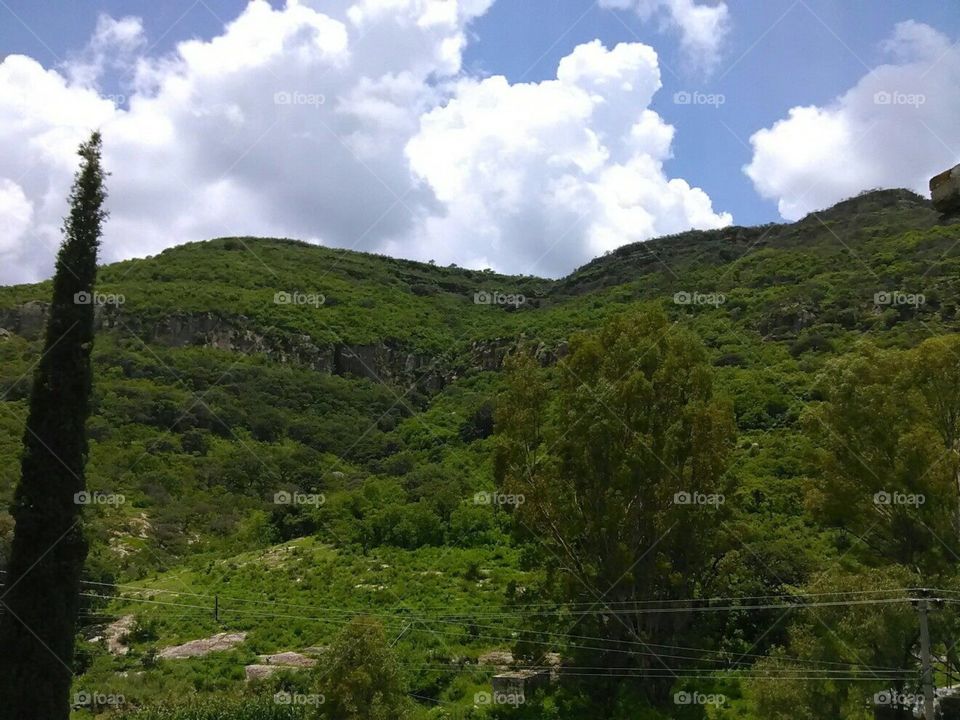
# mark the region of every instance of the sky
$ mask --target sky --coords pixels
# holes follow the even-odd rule
[[[289,237],[332,246],[512,273],[557,277],[618,246],[688,229],[792,221],[869,188],[906,187],[926,195],[928,178],[960,161],[960,6],[952,0],[496,0],[87,0],[0,0],[0,283],[30,282],[50,276],[79,143],[94,129],[102,130],[110,196],[102,260],[149,256],[180,243],[231,235]]]

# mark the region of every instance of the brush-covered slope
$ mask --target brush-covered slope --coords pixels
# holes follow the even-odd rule
[[[88,480],[95,497],[87,512],[93,545],[86,580],[89,584],[87,637],[104,637],[104,621],[134,612],[142,623],[126,657],[111,655],[103,641],[87,644],[86,667],[101,688],[113,676],[120,691],[146,699],[176,695],[207,678],[219,688],[243,685],[242,664],[258,654],[326,642],[329,634],[308,609],[282,627],[275,617],[226,613],[217,624],[204,612],[136,602],[145,599],[191,604],[181,596],[123,592],[123,585],[196,593],[203,609],[212,594],[317,607],[373,608],[399,618],[398,606],[466,608],[472,593],[494,615],[527,584],[538,583],[538,569],[525,567],[509,540],[506,515],[474,497],[491,488],[492,411],[504,357],[519,344],[531,348],[548,368],[564,355],[569,337],[643,303],[661,305],[672,319],[701,337],[714,363],[717,385],[734,403],[740,439],[734,464],[743,496],[736,525],[745,542],[763,538],[755,583],[743,592],[771,592],[801,582],[822,553],[821,532],[804,516],[802,482],[810,474],[809,454],[796,428],[823,365],[866,337],[883,346],[910,347],[933,335],[960,331],[960,224],[943,224],[925,200],[905,190],[870,192],[792,224],[688,233],[621,248],[556,281],[419,263],[283,240],[228,238],[182,245],[149,258],[113,264],[101,269],[99,321]],[[37,362],[49,283],[0,288],[0,568],[13,526],[4,507],[15,484],[32,367]],[[476,628],[448,639],[417,630],[403,640],[418,695],[459,702],[468,695],[447,670],[432,672],[430,658],[468,657],[510,642],[510,635]],[[155,649],[219,629],[247,631],[250,639],[213,672],[200,660],[177,666],[154,662]],[[147,677],[139,686],[128,679],[135,671]],[[270,565],[289,546],[290,560]],[[125,596],[111,603],[97,594]]]

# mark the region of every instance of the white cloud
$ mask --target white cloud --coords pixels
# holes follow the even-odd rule
[[[699,3],[694,0],[600,0],[600,6],[615,9],[631,9],[644,21],[660,16],[666,27],[676,29],[680,34],[681,45],[689,61],[696,67],[707,72],[712,71],[720,61],[724,42],[731,29],[731,22],[729,10],[725,2],[706,4]]]
[[[560,63],[556,81],[512,85],[503,78],[476,79],[464,74],[460,63],[470,21],[487,11],[493,0],[291,0],[276,10],[264,0],[253,0],[216,38],[184,41],[167,57],[142,56],[145,40],[139,20],[102,18],[90,46],[57,72],[23,56],[8,56],[0,65],[0,129],[7,149],[0,159],[0,218],[21,218],[29,206],[29,224],[0,247],[0,281],[20,281],[49,276],[79,143],[94,127],[103,130],[111,212],[103,244],[104,261],[151,254],[174,244],[230,234],[297,237],[343,247],[519,271],[556,241],[557,245],[533,271],[563,273],[599,250],[690,226],[711,227],[730,220],[713,212],[707,195],[663,174],[661,164],[669,155],[674,130],[647,108],[660,83],[656,54],[646,46],[628,43],[609,51],[598,42],[582,45]],[[117,70],[129,83],[127,102],[115,102],[97,90],[105,69]]]
[[[135,17],[128,17],[118,20],[108,15],[100,14],[94,33],[85,49],[67,63],[65,69],[74,84],[94,87],[106,69],[128,67],[135,54],[144,48],[146,41],[141,20]]]
[[[115,106],[92,90],[69,84],[57,71],[46,70],[33,60],[22,56],[8,56],[0,65],[0,134],[4,139],[4,151],[0,156],[0,178],[5,178],[2,189],[4,197],[0,226],[6,234],[11,224],[15,228],[0,245],[0,280],[8,281],[41,278],[51,274],[53,257],[61,240],[60,231],[62,218],[66,213],[65,201],[77,160],[76,151],[78,143],[93,128],[110,119],[115,114]],[[31,207],[29,228],[21,226],[27,207]]]
[[[668,181],[661,164],[669,155],[673,129],[647,107],[661,83],[655,52],[640,43],[620,44],[610,51],[596,41],[578,47],[560,62],[556,80],[511,85],[504,77],[462,81],[451,101],[423,116],[420,131],[406,147],[413,171],[427,183],[444,204],[443,213],[428,216],[415,236],[421,253],[429,251],[436,260],[444,263],[477,253],[491,253],[498,264],[523,273],[558,274],[570,270],[571,261],[578,263],[623,244],[691,227],[719,227],[732,221],[729,215],[714,214],[708,197],[683,181]]]
[[[892,37],[882,45],[894,61],[876,68],[861,79],[853,88],[827,107],[794,107],[786,118],[752,136],[753,158],[745,170],[762,196],[776,200],[782,217],[792,220],[873,187],[907,187],[926,196],[930,176],[960,161],[960,123],[956,122],[960,105],[960,46],[952,46],[950,39],[927,25],[910,21],[898,24]]]
[[[4,228],[4,232],[0,236],[0,253],[6,253],[16,248],[29,227],[33,216],[33,206],[19,185],[8,178],[0,178],[0,223]]]

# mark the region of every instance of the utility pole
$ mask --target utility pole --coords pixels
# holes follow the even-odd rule
[[[924,591],[924,596],[917,601],[917,608],[919,613],[923,686],[924,710],[924,720],[935,720],[934,707],[934,679],[931,658],[930,640],[928,622],[929,602]]]

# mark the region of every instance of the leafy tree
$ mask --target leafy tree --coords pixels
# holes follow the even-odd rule
[[[331,720],[402,720],[408,713],[408,703],[394,656],[387,642],[382,624],[371,618],[358,616],[348,624],[330,647],[327,659],[317,679],[317,691],[323,694],[325,701],[321,707],[322,715]]]
[[[946,451],[940,462],[946,463],[953,476],[956,509],[955,526],[960,534],[960,335],[929,338],[912,351],[909,375],[924,401],[923,410],[926,420],[937,432]]]
[[[100,134],[96,133],[78,149],[82,161],[69,198],[71,208],[63,226],[64,241],[59,251],[43,354],[35,373],[26,428],[20,478],[12,509],[16,529],[2,599],[4,613],[0,620],[0,702],[4,716],[18,720],[63,720],[69,716],[69,694],[81,574],[88,549],[76,495],[83,491],[87,444],[85,431],[91,387],[90,356],[94,333],[94,307],[92,299],[105,196]]]
[[[894,690],[898,693],[917,694],[920,675],[916,668],[918,633],[917,613],[908,601],[877,604],[840,604],[802,610],[790,629],[787,647],[779,649],[753,667],[754,679],[748,683],[748,696],[757,716],[773,720],[832,720],[838,717],[865,720],[874,716],[868,708],[875,693]],[[916,583],[916,576],[903,568],[894,568],[855,574],[833,571],[817,577],[807,588],[808,592],[869,593],[858,597],[891,598],[899,596],[898,590]]]
[[[956,506],[956,455],[944,442],[953,440],[955,421],[950,421],[949,378],[943,374],[941,348],[926,346],[914,353],[893,350],[885,351],[868,344],[829,365],[819,381],[825,401],[805,414],[806,429],[816,441],[822,474],[813,482],[810,503],[820,518],[851,533],[861,555],[866,554],[872,563],[897,563],[924,570],[928,578],[951,567],[959,551],[953,526]]]
[[[581,616],[574,633],[604,639],[573,650],[578,665],[615,669],[662,667],[644,643],[672,644],[690,630],[693,613],[654,613],[631,610],[630,601],[690,598],[704,592],[720,550],[721,497],[727,488],[726,465],[734,433],[731,404],[715,397],[703,347],[655,311],[625,315],[609,321],[599,333],[573,339],[569,357],[560,364],[555,400],[550,402],[545,378],[528,356],[514,359],[497,412],[499,443],[495,462],[498,480],[507,498],[523,496],[514,516],[520,532],[541,545],[549,567],[558,569],[557,592],[563,601],[593,603],[605,613]],[[645,688],[656,700],[663,700],[669,685],[665,682],[645,682]],[[625,682],[593,683],[598,697],[612,697],[611,687]]]

